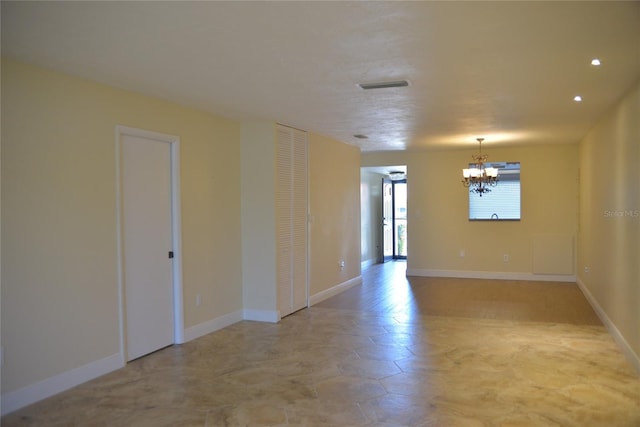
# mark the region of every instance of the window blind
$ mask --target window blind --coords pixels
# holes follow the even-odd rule
[[[521,213],[521,202],[520,179],[519,174],[512,174],[508,176],[499,177],[499,182],[495,187],[491,187],[491,192],[481,195],[469,192],[469,220],[519,220]]]

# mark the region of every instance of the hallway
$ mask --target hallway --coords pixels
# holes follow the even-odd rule
[[[396,262],[373,266],[364,273],[364,284],[283,319],[279,324],[242,322],[183,345],[170,347],[128,364],[122,369],[4,417],[2,426],[420,426],[446,427],[501,426],[637,427],[640,423],[640,381],[574,284],[421,278],[405,278],[406,263]]]

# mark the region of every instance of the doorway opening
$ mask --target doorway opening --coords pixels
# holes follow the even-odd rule
[[[384,262],[394,259],[406,260],[408,254],[407,245],[407,182],[406,175],[403,174],[402,179],[383,178],[383,253]]]

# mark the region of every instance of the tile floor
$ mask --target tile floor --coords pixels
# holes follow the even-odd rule
[[[3,417],[1,426],[439,426],[519,426],[640,427],[640,380],[593,313],[575,285],[415,278],[405,278],[401,262],[365,271],[365,284],[286,318],[278,324],[242,322],[180,346],[169,347],[128,364],[125,368]]]

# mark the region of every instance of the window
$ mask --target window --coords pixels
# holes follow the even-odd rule
[[[520,220],[521,205],[520,182],[520,162],[494,162],[485,164],[486,167],[493,167],[498,169],[498,184],[494,187],[490,187],[491,191],[482,195],[475,193],[469,192],[469,220]]]

